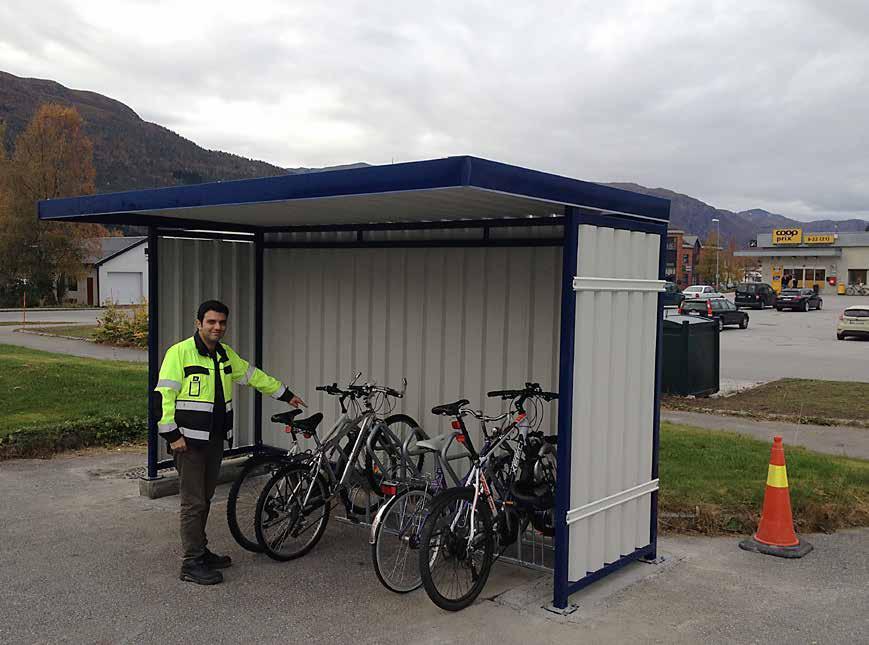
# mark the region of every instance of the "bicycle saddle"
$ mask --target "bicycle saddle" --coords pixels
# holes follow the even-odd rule
[[[323,414],[318,412],[304,419],[299,420],[292,423],[293,428],[297,431],[308,434],[313,434],[323,418]]]
[[[439,453],[452,437],[456,435],[456,431],[453,430],[422,441],[417,441],[416,446],[417,450]]]
[[[284,412],[272,415],[270,420],[274,423],[278,423],[282,424],[287,425],[291,424],[293,418],[303,413],[301,409],[295,409]]]
[[[468,399],[461,399],[452,403],[439,405],[432,408],[431,412],[436,415],[454,416],[458,416],[460,407],[469,403]]]

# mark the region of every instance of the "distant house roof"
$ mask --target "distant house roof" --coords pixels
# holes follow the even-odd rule
[[[698,236],[694,235],[683,235],[683,245],[687,247],[694,247],[698,240]]]
[[[90,264],[94,265],[99,264],[136,245],[146,240],[146,236],[132,236],[128,237],[106,237],[100,238],[100,250],[97,254],[88,256],[84,260],[84,264]]]

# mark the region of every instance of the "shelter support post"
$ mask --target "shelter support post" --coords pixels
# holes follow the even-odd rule
[[[263,365],[263,331],[264,305],[263,301],[264,285],[264,236],[262,232],[257,232],[254,237],[255,257],[255,292],[254,315],[255,320],[254,329],[254,363],[257,368],[262,369]],[[263,444],[262,433],[262,396],[259,391],[255,391],[254,396],[254,451],[260,450]]]
[[[572,286],[577,269],[578,227],[576,208],[566,206],[562,258],[561,316],[559,360],[559,392],[557,461],[558,465],[556,495],[554,584],[553,606],[560,609],[566,608],[569,594],[568,568],[569,528],[567,522],[567,514],[570,507],[571,457],[571,432],[572,428],[575,313],[576,296]]]
[[[148,373],[148,387],[147,400],[152,404],[148,404],[148,436],[147,479],[152,480],[158,478],[158,443],[157,424],[159,420],[157,405],[153,403],[154,389],[157,383],[159,372],[158,306],[159,279],[158,262],[158,235],[156,227],[150,226],[148,230]]]
[[[663,359],[663,291],[658,296],[656,342],[655,367],[655,398],[653,424],[652,468],[651,479],[658,480],[659,476],[660,408]],[[651,550],[644,558],[648,560],[657,560],[658,504],[658,492],[656,488],[651,494],[650,540]],[[666,262],[666,244],[667,240],[666,227],[663,227],[661,234],[659,257],[659,280],[665,280]]]

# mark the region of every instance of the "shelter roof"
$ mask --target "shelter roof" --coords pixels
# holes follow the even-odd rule
[[[38,206],[39,218],[112,224],[147,225],[182,228],[218,227],[222,230],[287,230],[293,227],[342,224],[356,225],[396,222],[423,222],[540,217],[563,214],[565,206],[575,206],[606,214],[635,219],[665,222],[669,221],[669,200],[469,156],[463,156],[417,162],[174,187],[41,201]]]

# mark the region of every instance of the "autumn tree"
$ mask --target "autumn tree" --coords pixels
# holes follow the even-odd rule
[[[715,231],[710,231],[706,239],[703,243],[699,259],[696,265],[695,271],[700,281],[706,284],[714,284],[716,279],[716,251],[719,247],[718,236]],[[719,269],[720,274],[720,249],[718,253]]]
[[[81,117],[74,108],[53,104],[42,105],[24,131],[17,137],[12,157],[4,162],[0,174],[0,229],[0,282],[19,284],[25,279],[28,284],[28,294],[43,304],[62,301],[66,288],[65,277],[80,278],[85,272],[83,260],[98,250],[98,237],[107,234],[103,226],[92,224],[74,224],[37,220],[37,201],[93,193],[95,189],[95,170],[93,164],[93,145],[83,131]]]

